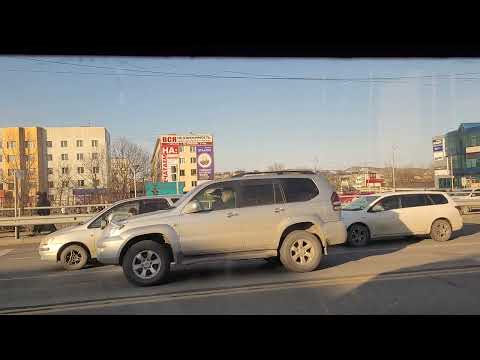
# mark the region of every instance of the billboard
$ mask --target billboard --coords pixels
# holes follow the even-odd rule
[[[164,195],[173,195],[177,194],[177,182],[155,182],[151,183],[145,183],[146,193],[147,196]],[[178,182],[178,194],[183,194],[184,188],[184,182]]]
[[[214,165],[213,150],[213,146],[209,145],[205,146],[196,145],[197,167],[197,176],[198,180],[214,180]]]
[[[179,147],[178,143],[168,142],[170,143],[162,143],[161,148],[162,155],[161,168],[162,166],[161,177],[161,182],[167,182],[172,180],[172,167],[177,168],[178,164],[179,151]]]

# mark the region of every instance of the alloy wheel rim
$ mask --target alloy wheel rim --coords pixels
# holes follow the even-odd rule
[[[290,253],[292,260],[296,263],[301,265],[305,265],[311,262],[315,256],[315,252],[312,241],[307,239],[296,240],[291,246]]]
[[[65,258],[68,265],[71,266],[78,265],[82,260],[83,256],[81,252],[77,250],[73,249],[67,253]]]
[[[366,240],[367,234],[366,230],[362,228],[359,228],[355,227],[354,229],[353,227],[351,234],[352,234],[351,237],[352,242],[356,244],[362,243]]]
[[[155,252],[151,250],[144,250],[138,253],[137,253],[132,262],[132,268],[135,275],[142,279],[149,279],[157,275],[160,270],[161,264],[161,260],[159,255]]]

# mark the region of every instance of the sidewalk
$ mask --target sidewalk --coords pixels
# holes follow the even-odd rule
[[[0,233],[0,247],[6,246],[10,246],[30,244],[37,244],[41,242],[41,240],[47,235],[43,235],[31,236],[27,233],[23,233],[20,235],[20,239],[15,239],[15,237],[13,233]]]

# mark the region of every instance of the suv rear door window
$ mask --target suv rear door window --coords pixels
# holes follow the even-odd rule
[[[161,210],[169,209],[171,207],[166,199],[161,198],[159,199],[146,199],[142,201],[141,212],[139,213],[143,214],[156,211]]]
[[[409,194],[407,195],[401,195],[401,200],[402,208],[418,207],[431,205],[430,201],[429,200],[425,194]]]
[[[447,204],[448,202],[444,195],[440,194],[429,194],[428,196],[431,200],[433,204],[438,205],[443,204]]]
[[[241,181],[240,187],[241,193],[239,204],[240,207],[257,206],[266,205],[270,205],[275,203],[274,194],[274,187],[273,182],[267,181]]]
[[[282,179],[281,182],[286,199],[287,202],[297,202],[306,201],[310,200],[319,194],[318,188],[315,184],[311,179],[303,178],[293,178],[291,179]]]

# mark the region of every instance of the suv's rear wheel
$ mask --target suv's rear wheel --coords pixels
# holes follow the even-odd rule
[[[446,241],[450,239],[452,233],[452,229],[450,224],[447,220],[441,219],[437,219],[439,220],[434,221],[431,228],[430,236],[433,240],[441,242]]]
[[[149,286],[159,284],[166,280],[170,269],[170,264],[169,255],[167,247],[154,241],[146,240],[135,244],[128,249],[122,261],[122,265],[124,273],[128,280],[135,285],[142,286]]]
[[[319,266],[323,253],[322,246],[318,238],[314,235],[306,231],[300,230],[296,230],[287,235],[280,249],[280,260],[285,267],[290,271],[299,272],[307,272],[315,270]]]

